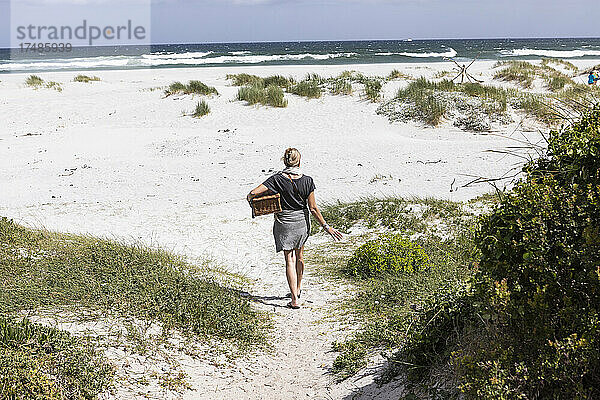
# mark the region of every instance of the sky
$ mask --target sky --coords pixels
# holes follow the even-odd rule
[[[67,21],[73,24],[84,18],[104,18],[108,21],[148,14],[152,43],[182,43],[325,40],[464,38],[581,37],[599,37],[598,12],[589,12],[591,2],[580,0],[309,0],[12,0],[13,9],[27,9],[19,17],[19,22],[32,21],[49,24]],[[0,47],[8,47],[15,24],[11,30],[10,1],[0,0]]]

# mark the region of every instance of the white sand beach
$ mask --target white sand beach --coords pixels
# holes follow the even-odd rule
[[[475,177],[497,178],[509,173],[523,160],[488,150],[501,150],[514,144],[513,138],[540,141],[539,125],[517,119],[502,130],[488,133],[467,133],[446,122],[436,129],[416,123],[392,123],[375,112],[378,105],[355,96],[326,96],[311,100],[287,94],[288,106],[282,109],[248,105],[235,99],[238,88],[225,78],[228,72],[303,77],[311,71],[328,77],[350,69],[369,75],[388,75],[393,68],[411,76],[433,78],[437,72],[452,69],[452,63],[192,68],[84,72],[101,78],[99,82],[84,83],[72,82],[78,71],[38,73],[44,80],[61,82],[63,90],[26,88],[24,82],[29,74],[0,74],[0,214],[27,226],[107,237],[161,247],[195,260],[204,260],[252,279],[252,296],[284,296],[287,292],[282,256],[275,253],[271,231],[272,216],[252,219],[245,195],[281,166],[281,156],[286,147],[297,147],[303,154],[303,171],[315,179],[317,202],[347,201],[369,196],[413,196],[466,200],[494,190],[489,184],[463,186]],[[268,300],[256,306],[275,315],[274,352],[258,354],[223,368],[190,357],[183,362],[193,389],[180,394],[156,392],[153,398],[217,399],[287,399],[398,398],[393,387],[377,388],[370,372],[338,384],[326,372],[335,357],[330,344],[347,334],[342,327],[327,319],[331,302],[341,294],[310,272],[306,278],[307,305],[299,311],[285,309],[286,300]],[[175,80],[185,82],[194,78],[218,89],[220,95],[206,98],[212,113],[199,119],[181,114],[192,111],[200,97],[187,95],[164,96],[163,89]],[[489,84],[511,85],[492,80],[493,62],[477,61],[469,71]],[[386,83],[382,91],[387,100],[408,81],[400,79]],[[122,387],[112,398],[137,398],[138,394]],[[321,233],[309,239],[308,248],[329,239]],[[579,68],[598,64],[598,60],[576,61]]]

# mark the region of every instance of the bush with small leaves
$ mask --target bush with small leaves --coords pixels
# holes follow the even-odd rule
[[[369,278],[384,274],[396,274],[417,272],[428,267],[429,263],[428,257],[424,250],[418,245],[398,234],[393,234],[389,235],[384,235],[377,239],[369,241],[356,249],[353,256],[348,262],[346,269],[346,273],[351,276],[355,276],[361,278]]]

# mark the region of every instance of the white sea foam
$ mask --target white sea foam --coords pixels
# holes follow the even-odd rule
[[[117,57],[106,57],[84,58],[62,59],[50,59],[43,61],[21,60],[17,62],[9,62],[4,64],[0,64],[0,70],[16,71],[39,70],[83,69],[100,68],[123,67],[129,65],[134,65],[136,61],[131,57],[119,56]]]
[[[588,56],[600,56],[600,50],[556,50],[534,49],[516,49],[512,50],[504,50],[500,52],[504,56],[536,56],[556,58],[574,58]]]
[[[211,51],[208,52],[196,52],[176,53],[172,53],[150,54],[146,54],[142,55],[142,58],[149,59],[176,59],[197,58],[201,58],[214,53]]]
[[[264,62],[303,60],[325,60],[329,59],[354,56],[356,53],[315,54],[308,53],[301,54],[288,54],[266,55],[238,55],[197,58],[181,58],[145,59],[141,60],[142,64],[151,66],[184,64],[185,65],[221,64],[254,64]]]
[[[195,53],[169,54],[145,54],[141,56],[115,56],[84,58],[60,59],[48,59],[43,61],[31,60],[14,60],[4,63],[0,63],[0,70],[14,71],[80,69],[122,67],[141,67],[169,65],[194,65],[217,64],[255,64],[263,62],[305,60],[324,60],[345,57],[351,57],[357,54],[355,53],[311,54],[312,53],[294,54],[264,55],[239,55],[208,57],[212,52],[193,52]]]
[[[454,57],[458,54],[453,48],[449,48],[447,52],[429,52],[425,53],[405,52],[388,52],[376,53],[376,55],[381,56],[387,56],[396,55],[409,57],[422,58],[446,57]]]

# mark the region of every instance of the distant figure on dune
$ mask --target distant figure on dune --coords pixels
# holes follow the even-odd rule
[[[591,71],[588,77],[588,84],[591,85],[595,85],[598,80],[600,79],[596,71]]]
[[[273,232],[277,253],[283,250],[286,264],[286,274],[291,294],[291,300],[287,305],[291,308],[296,309],[300,308],[298,300],[301,294],[301,283],[304,270],[303,249],[310,233],[310,217],[309,210],[324,230],[336,240],[343,238],[341,233],[327,224],[317,206],[314,193],[315,187],[312,177],[302,174],[300,167],[301,156],[298,150],[294,148],[288,148],[285,152],[283,158],[285,166],[284,170],[270,177],[248,194],[247,199],[250,203],[253,198],[262,196],[270,193],[274,194],[279,193],[281,197],[281,212],[275,214]]]

